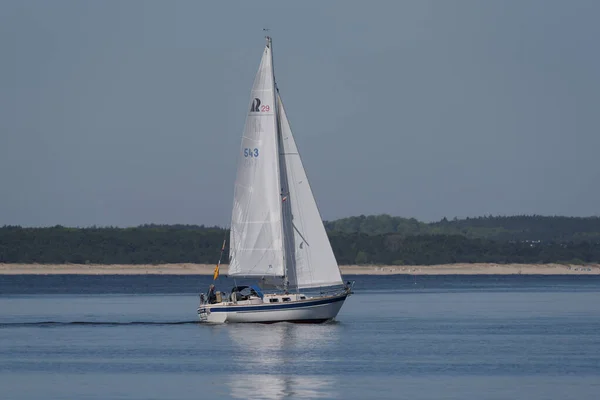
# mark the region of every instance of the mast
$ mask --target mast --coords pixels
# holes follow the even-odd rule
[[[281,170],[281,162],[279,154],[281,153],[280,129],[278,108],[277,101],[277,97],[276,93],[277,89],[274,71],[274,62],[272,42],[272,38],[268,35],[265,36],[267,44],[266,44],[270,51],[271,74],[273,85],[273,110],[275,117],[275,128],[277,144],[280,178],[280,202],[282,201],[283,195],[283,189],[281,183],[282,177],[284,174]],[[283,207],[280,207],[282,226],[283,239],[282,242],[283,247],[282,256],[282,260],[284,268],[284,274],[283,278],[284,282],[284,288],[287,292],[288,282],[288,273],[286,259],[285,232],[283,232],[284,221],[284,214]]]
[[[284,290],[288,292],[290,274],[295,271],[293,265],[295,260],[294,247],[294,238],[291,220],[292,219],[289,194],[289,188],[287,178],[287,171],[282,140],[281,122],[279,113],[278,92],[274,71],[274,61],[272,39],[270,36],[266,36],[267,44],[271,51],[271,69],[274,88],[273,94],[275,99],[273,101],[274,107],[279,164],[280,180],[280,192],[281,212],[283,255],[284,274],[283,278],[284,284]]]

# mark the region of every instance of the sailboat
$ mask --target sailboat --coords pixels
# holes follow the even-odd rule
[[[249,278],[256,281],[256,285],[234,286],[230,293],[222,292],[211,293],[215,288],[211,285],[208,297],[202,296],[197,312],[201,321],[214,323],[237,322],[323,322],[335,318],[347,297],[352,294],[353,281],[344,283],[327,235],[301,160],[275,79],[273,63],[272,37],[267,37],[259,68],[254,81],[239,154],[230,231],[230,254],[228,275],[234,279]]]

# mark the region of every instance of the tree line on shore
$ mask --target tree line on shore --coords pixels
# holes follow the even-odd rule
[[[566,263],[579,264],[600,262],[600,217],[585,218],[533,216],[486,217],[446,220],[430,223],[386,215],[354,217],[324,222],[336,257],[340,264],[374,264],[419,265],[486,262],[493,263]],[[159,225],[152,224],[129,228],[101,227],[75,228],[59,226],[41,228],[24,228],[16,226],[0,227],[0,263],[154,264],[169,263],[214,263],[218,258],[223,240],[228,237],[228,231],[222,228],[191,225]],[[223,259],[228,260],[227,248]]]

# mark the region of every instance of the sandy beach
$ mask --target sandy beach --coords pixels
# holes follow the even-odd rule
[[[405,274],[428,275],[503,275],[520,274],[543,275],[600,275],[600,264],[578,265],[554,264],[501,264],[479,263],[475,264],[455,264],[418,266],[340,265],[343,275],[386,275]],[[141,275],[145,274],[162,275],[172,274],[179,275],[213,275],[214,265],[210,264],[204,264],[182,263],[183,264],[137,265],[123,265],[119,264],[111,265],[89,264],[0,264],[0,275],[11,275],[26,274],[35,275],[68,274],[107,275],[113,274],[122,275]],[[221,275],[227,275],[227,265],[222,265],[220,271]]]

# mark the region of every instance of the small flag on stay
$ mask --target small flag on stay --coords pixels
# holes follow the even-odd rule
[[[217,264],[214,271],[213,280],[216,280],[218,278],[219,274],[219,264]]]

